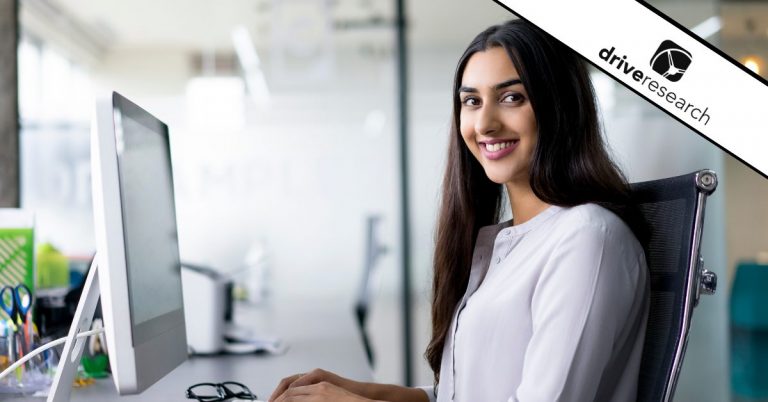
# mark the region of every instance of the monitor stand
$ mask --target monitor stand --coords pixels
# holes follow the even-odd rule
[[[87,337],[76,338],[77,334],[90,330],[100,293],[98,273],[98,253],[94,258],[88,273],[82,293],[60,358],[55,376],[48,395],[47,402],[69,402],[73,384],[78,368],[83,350],[88,341]]]

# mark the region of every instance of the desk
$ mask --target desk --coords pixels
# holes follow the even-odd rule
[[[73,389],[71,401],[101,401],[118,399],[122,401],[189,401],[184,394],[188,386],[201,382],[237,381],[246,385],[263,400],[267,399],[280,379],[286,376],[320,367],[359,381],[372,381],[372,375],[353,316],[351,306],[338,303],[321,303],[304,300],[278,303],[272,306],[258,308],[247,306],[236,306],[235,321],[241,325],[256,328],[258,332],[282,338],[289,346],[288,352],[281,356],[258,355],[202,357],[192,357],[141,394],[120,397],[117,393],[112,379],[100,380],[95,384],[83,389]],[[8,402],[41,402],[43,398],[10,398]]]

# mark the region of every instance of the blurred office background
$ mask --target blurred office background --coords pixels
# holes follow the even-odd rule
[[[181,255],[184,260],[210,265],[224,272],[247,271],[238,278],[265,303],[323,303],[351,311],[364,268],[367,216],[380,216],[376,237],[386,252],[377,260],[368,328],[376,357],[375,378],[381,382],[403,383],[400,256],[401,246],[398,110],[394,0],[156,0],[20,0],[19,13],[18,80],[20,117],[21,206],[36,211],[36,240],[51,243],[67,256],[85,258],[94,251],[90,193],[89,130],[94,97],[109,90],[119,91],[168,123],[171,129]],[[687,173],[704,167],[718,171],[721,185],[708,204],[703,248],[706,265],[721,279],[716,296],[703,298],[697,309],[676,401],[731,401],[728,299],[735,265],[768,250],[768,184],[765,179],[597,70],[593,73],[608,142],[632,182]],[[433,235],[450,115],[451,83],[456,61],[476,32],[513,16],[491,1],[406,0],[409,92],[409,188],[414,384],[432,384],[432,376],[422,356],[430,335],[429,304]],[[688,28],[696,27],[706,40],[765,77],[768,58],[768,2],[699,0],[695,1],[654,1],[650,3]],[[755,127],[756,134],[766,134],[766,127]],[[719,90],[714,76],[711,91]]]

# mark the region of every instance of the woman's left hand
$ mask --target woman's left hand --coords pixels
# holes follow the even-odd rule
[[[371,400],[352,393],[342,388],[328,382],[322,382],[305,386],[300,386],[287,389],[275,402],[375,402]]]

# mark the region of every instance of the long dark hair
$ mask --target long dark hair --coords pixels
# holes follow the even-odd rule
[[[497,47],[505,49],[516,68],[528,95],[538,125],[538,138],[530,166],[530,185],[535,195],[545,203],[562,206],[572,206],[593,202],[607,207],[623,218],[635,230],[642,230],[628,207],[629,187],[625,178],[606,151],[597,114],[594,93],[586,67],[579,56],[551,36],[523,20],[515,20],[486,29],[474,39],[459,60],[453,84],[453,111],[447,162],[443,183],[440,210],[436,232],[436,245],[433,261],[432,337],[425,354],[438,383],[443,349],[454,311],[467,288],[473,250],[479,229],[483,226],[499,223],[503,186],[492,182],[466,146],[460,134],[460,110],[459,89],[466,64],[474,53]]]

